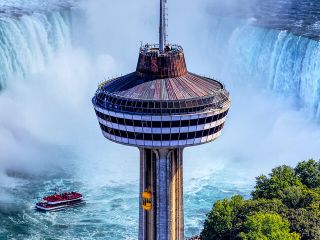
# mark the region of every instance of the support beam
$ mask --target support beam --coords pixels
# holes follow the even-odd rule
[[[182,155],[183,149],[140,149],[141,158],[140,167],[140,189],[139,234],[139,240],[184,240],[184,222],[183,199],[183,164]],[[148,212],[142,209],[141,205],[142,203],[141,194],[146,189],[150,189],[153,197],[152,202],[152,210]]]

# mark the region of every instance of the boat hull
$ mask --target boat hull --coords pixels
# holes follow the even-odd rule
[[[47,204],[52,205],[61,204],[68,203],[76,201],[83,200],[83,197],[80,197],[75,199],[69,200],[60,201],[52,202],[48,201]]]
[[[85,201],[81,199],[81,200],[74,201],[72,202],[62,203],[54,205],[49,205],[45,206],[37,205],[35,206],[36,210],[42,211],[44,212],[48,212],[59,211],[68,208],[70,208],[85,204]]]

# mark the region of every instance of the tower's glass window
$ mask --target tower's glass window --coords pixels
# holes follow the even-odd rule
[[[155,102],[155,108],[159,109],[161,106],[160,102]]]
[[[148,102],[143,102],[142,105],[143,108],[146,109],[148,108]]]
[[[136,108],[141,108],[142,106],[142,102],[138,101],[136,104]]]
[[[162,123],[162,127],[165,128],[170,128],[171,126],[170,122],[171,123],[170,121],[163,121]]]
[[[176,107],[177,109],[180,108],[180,102],[174,102],[173,104],[175,109]]]
[[[154,109],[155,107],[155,103],[153,102],[149,102],[149,108],[150,108]]]

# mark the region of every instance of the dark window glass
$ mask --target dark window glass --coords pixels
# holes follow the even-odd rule
[[[210,123],[214,121],[213,120],[214,116],[210,116],[212,117],[207,117],[206,119],[206,123]]]
[[[144,134],[144,140],[148,141],[152,141],[152,134]]]
[[[142,133],[135,133],[135,139],[139,140],[143,140],[143,138],[144,134]]]
[[[167,110],[168,106],[168,103],[166,102],[162,102],[161,104],[161,108],[165,110]]]
[[[116,98],[112,98],[112,99],[111,103],[113,104],[118,100]]]
[[[173,121],[172,123],[172,127],[180,127],[180,123],[181,125],[180,121]]]
[[[162,127],[165,128],[170,128],[171,126],[170,122],[171,123],[170,121],[163,121],[162,123]]]
[[[162,137],[162,141],[169,141],[170,139],[170,134],[163,134]]]
[[[141,121],[142,128],[143,127],[151,127],[151,123],[150,125],[151,122],[145,121]]]
[[[173,140],[179,140],[179,135],[181,134],[178,133],[174,133],[176,134],[171,134],[171,140],[175,141]]]
[[[127,99],[123,99],[125,100],[122,100],[121,104],[122,106],[126,106],[127,104]]]
[[[151,109],[155,108],[155,103],[153,102],[149,102],[149,108],[153,108]]]
[[[143,108],[147,109],[148,107],[148,102],[143,102],[142,105]]]
[[[202,118],[198,120],[198,125],[202,125],[205,124],[206,120],[206,118]]]
[[[180,133],[180,139],[178,140],[186,140],[188,137],[188,133]]]
[[[161,107],[160,102],[155,102],[155,108],[159,109]]]
[[[196,132],[192,132],[188,133],[188,139],[194,139],[196,136]]]
[[[183,120],[180,122],[181,126],[182,127],[188,127],[189,125],[189,120]]]
[[[161,141],[161,134],[153,134],[153,140],[156,141]]]
[[[180,108],[180,103],[178,102],[174,102],[174,108],[178,108],[176,109]]]
[[[127,102],[127,106],[128,108],[132,107],[132,103],[134,102],[128,100]]]
[[[192,106],[192,102],[190,101],[186,101],[186,107],[189,108]]]
[[[116,119],[118,120],[118,124],[125,125],[125,119],[120,118]]]
[[[135,139],[135,134],[132,132],[127,132],[129,140],[130,139]]]
[[[203,135],[203,131],[199,131],[195,133],[195,138],[201,138]]]
[[[136,106],[137,108],[141,108],[142,106],[142,102],[137,102]]]
[[[161,128],[161,122],[159,121],[155,121],[153,122],[152,123],[152,127],[155,128]]]
[[[190,126],[200,125],[198,123],[198,119],[191,119],[189,125]]]

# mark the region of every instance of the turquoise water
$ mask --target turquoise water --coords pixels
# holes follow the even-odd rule
[[[25,178],[19,180],[15,179],[16,187],[4,188],[0,191],[5,191],[7,195],[7,201],[0,203],[0,239],[98,239],[137,239],[138,223],[138,182],[126,183],[122,184],[116,183],[106,183],[94,184],[87,178],[88,176],[77,177],[63,173],[61,175],[42,177],[23,176]],[[235,194],[241,194],[247,197],[252,187],[246,183],[230,183],[229,172],[225,172],[216,173],[200,179],[191,179],[185,182],[185,230],[186,236],[191,236],[199,233],[206,214],[211,208],[214,200],[230,197]],[[65,190],[77,190],[85,195],[86,205],[57,212],[47,213],[38,212],[34,210],[34,204],[38,201],[45,195],[53,192],[56,187]]]

